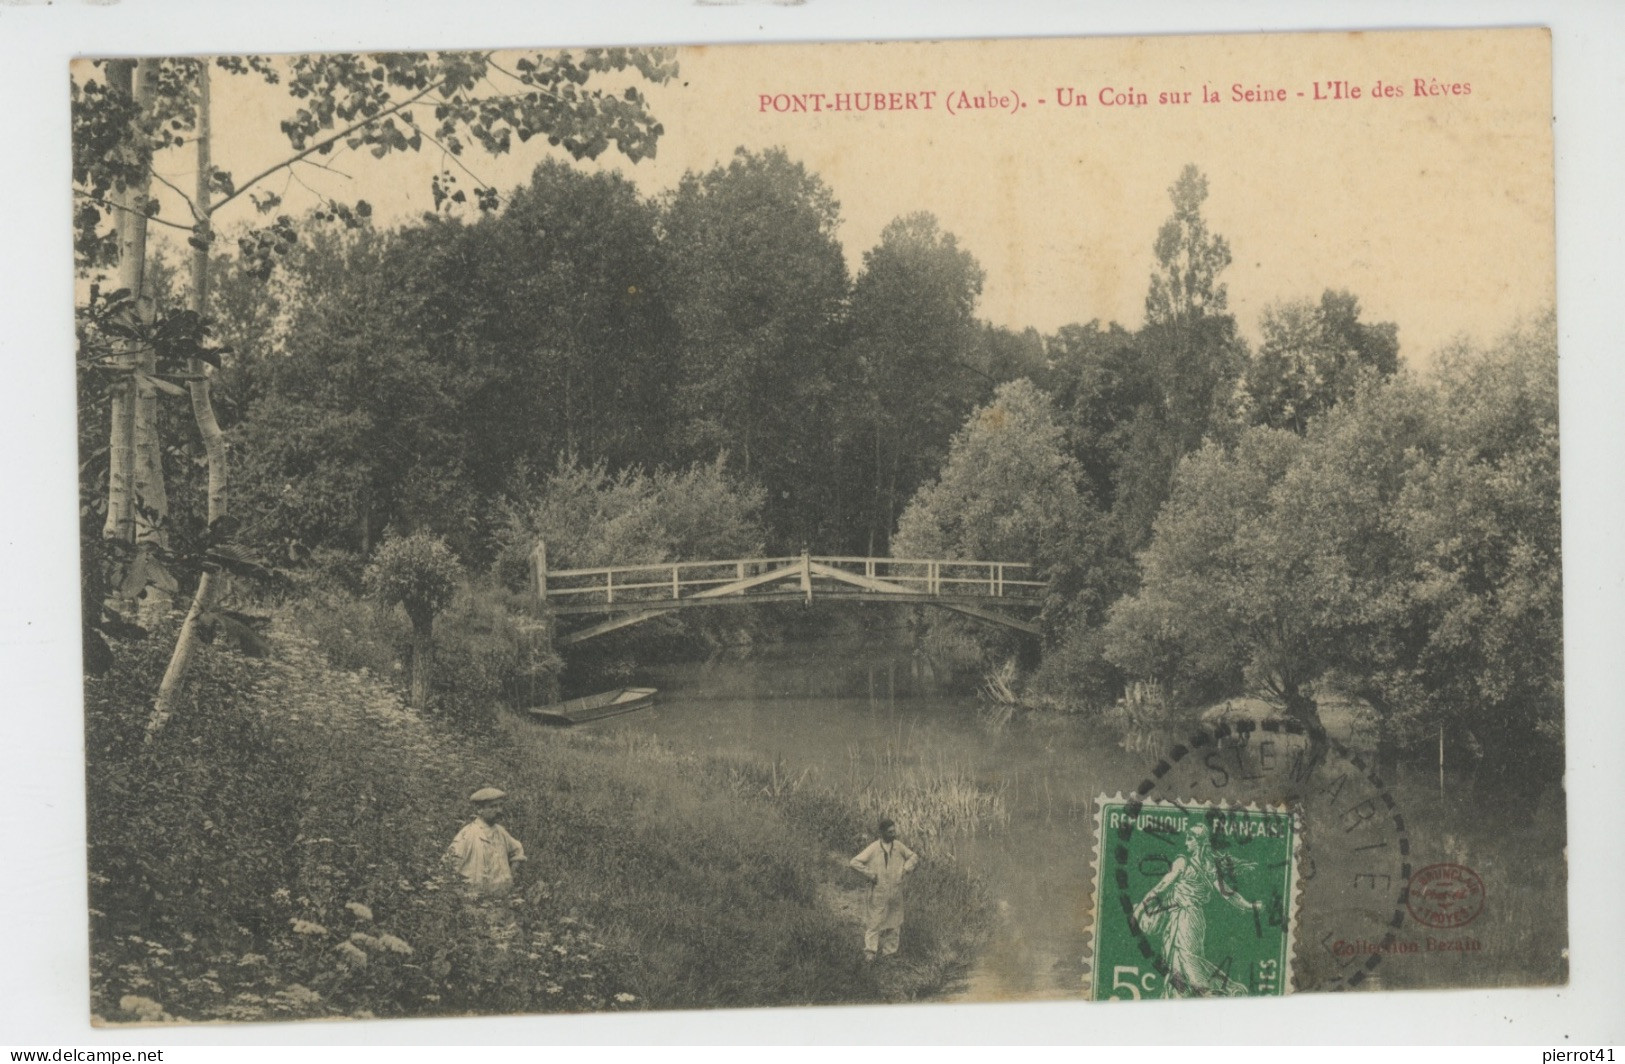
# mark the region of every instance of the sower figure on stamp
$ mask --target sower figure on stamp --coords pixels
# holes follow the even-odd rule
[[[1190,824],[1185,837],[1185,853],[1174,858],[1167,872],[1134,909],[1134,920],[1150,938],[1160,944],[1159,954],[1164,965],[1164,998],[1197,994],[1246,995],[1247,987],[1206,958],[1207,907],[1216,895],[1240,911],[1251,912],[1261,909],[1261,902],[1250,902],[1224,881],[1209,843],[1209,827],[1204,824]]]
[[[878,824],[880,837],[850,861],[849,866],[865,876],[871,883],[866,916],[864,955],[866,961],[873,961],[878,953],[889,956],[899,952],[900,930],[903,921],[902,884],[904,876],[915,868],[919,860],[917,855],[898,840],[894,821],[884,817]]]
[[[448,851],[448,860],[476,894],[491,896],[505,895],[513,889],[517,869],[526,859],[523,847],[499,822],[504,814],[504,792],[487,786],[470,796],[477,816],[456,835]]]

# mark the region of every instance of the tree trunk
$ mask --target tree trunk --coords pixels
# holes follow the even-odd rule
[[[1322,721],[1319,714],[1317,701],[1308,695],[1295,683],[1282,684],[1282,695],[1287,715],[1303,725],[1309,737],[1310,763],[1313,767],[1321,763],[1329,749],[1329,741]]]
[[[201,576],[191,605],[182,626],[175,648],[160,685],[158,694],[145,730],[144,742],[152,743],[172,716],[174,698],[189,667],[192,655],[198,641],[197,629],[203,615],[209,609],[213,596],[213,584],[217,574],[205,572]]]
[[[133,492],[135,541],[140,546],[164,546],[167,542],[166,518],[168,509],[158,422],[158,391],[151,381],[157,372],[156,352],[149,347],[138,357],[133,418],[134,465]],[[152,320],[150,300],[144,296],[144,318]]]
[[[573,462],[577,453],[574,433],[573,402],[573,377],[567,355],[564,376],[564,420],[565,454]]]
[[[197,172],[195,203],[197,219],[191,264],[191,286],[188,307],[201,316],[206,314],[210,287],[209,269],[211,157],[209,103],[209,69],[207,60],[198,60]],[[198,639],[199,621],[211,610],[226,574],[205,573],[201,576],[158,691],[145,736],[149,743],[164,727],[172,713],[172,704],[189,668]],[[207,520],[211,529],[227,512],[227,455],[225,441],[213,408],[209,365],[198,359],[190,360],[190,401],[208,462]]]
[[[885,483],[882,535],[886,550],[890,555],[890,537],[895,528],[899,517],[898,488],[902,443],[899,435],[893,435],[889,441],[891,445],[890,461]]]
[[[130,423],[125,433],[131,444],[126,460],[130,469],[128,505],[131,511],[131,529],[138,556],[144,564],[156,550],[167,546],[167,504],[158,421],[158,391],[152,382],[157,370],[157,352],[150,344],[142,346],[133,358]],[[137,197],[129,205],[141,216],[132,229],[131,246],[120,248],[120,271],[133,295],[141,322],[152,323],[156,309],[145,271],[147,224],[144,205],[151,178],[142,179]],[[139,115],[145,115],[157,93],[157,61],[143,58],[135,63],[132,88]],[[167,615],[172,607],[171,590],[166,584],[148,579],[138,609],[148,623]]]
[[[413,623],[410,670],[410,705],[420,712],[426,709],[429,693],[432,650],[432,620],[425,624]]]
[[[195,198],[198,212],[191,262],[191,290],[189,294],[189,308],[201,317],[207,314],[210,291],[210,250],[212,246],[212,224],[210,216],[211,179],[212,175],[209,66],[207,60],[198,60],[197,172]],[[227,459],[226,444],[212,405],[212,366],[200,359],[190,359],[189,371],[192,379],[188,384],[192,408],[206,456],[208,473],[207,518],[211,527],[227,513]]]
[[[108,506],[103,536],[132,544],[136,543],[135,508],[137,469],[135,424],[138,389],[136,374],[141,362],[138,343],[130,342],[115,364],[121,372],[112,391],[109,436]],[[145,180],[111,192],[119,260],[118,287],[129,291],[139,320],[150,320],[150,306],[145,289],[145,265],[148,219],[144,206],[150,183]],[[135,103],[138,115],[144,115],[150,104],[155,82],[153,60],[121,60],[108,64],[109,87],[126,92]]]
[[[1371,706],[1377,718],[1377,730],[1375,752],[1375,771],[1380,778],[1392,781],[1397,774],[1400,750],[1393,734],[1391,724],[1394,708],[1388,700],[1384,698],[1375,682],[1367,682],[1358,685],[1352,692],[1354,696],[1361,699]]]
[[[133,527],[137,556],[142,565],[142,572],[149,574],[139,602],[139,613],[147,627],[167,616],[173,608],[173,586],[151,578],[147,563],[154,553],[167,545],[168,504],[164,478],[158,420],[158,393],[151,381],[156,371],[156,353],[149,348],[139,356],[135,385],[131,428],[134,476],[132,487]],[[143,315],[151,321],[150,311]]]

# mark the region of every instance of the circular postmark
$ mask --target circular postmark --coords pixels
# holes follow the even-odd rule
[[[1405,899],[1408,910],[1415,920],[1429,928],[1450,929],[1463,927],[1471,923],[1483,910],[1485,899],[1483,882],[1476,872],[1467,866],[1453,863],[1436,863],[1417,870],[1410,879]]]
[[[1376,986],[1375,970],[1387,954],[1402,950],[1395,937],[1404,924],[1411,873],[1408,834],[1390,790],[1360,755],[1290,719],[1217,723],[1174,743],[1133,790],[1115,800],[1101,799],[1091,980],[1095,999],[1154,996],[1264,995]]]

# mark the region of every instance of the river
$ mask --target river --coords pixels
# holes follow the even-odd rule
[[[993,937],[961,993],[978,1001],[1081,997],[1085,932],[1090,913],[1089,873],[1093,800],[1110,782],[1112,791],[1143,776],[1146,755],[1125,751],[1111,730],[1096,722],[1050,714],[1002,715],[967,692],[944,689],[908,651],[879,639],[872,643],[822,641],[779,646],[762,655],[648,669],[636,678],[662,690],[653,710],[620,718],[611,726],[648,731],[679,749],[778,760],[787,772],[835,789],[884,786],[888,776],[942,779],[995,798],[1003,813],[984,821],[973,834],[956,832],[926,844],[909,840],[928,860],[946,848],[987,884],[999,912]]]

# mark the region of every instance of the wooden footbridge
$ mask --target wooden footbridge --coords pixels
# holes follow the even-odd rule
[[[767,602],[823,599],[927,605],[954,611],[983,621],[1038,635],[1039,627],[1028,618],[1038,609],[1046,582],[1037,579],[1034,567],[1026,563],[798,555],[800,556],[680,562],[549,571],[545,543],[535,550],[532,567],[537,592],[553,615],[607,615],[605,620],[554,637],[558,646],[578,643],[679,610]]]

